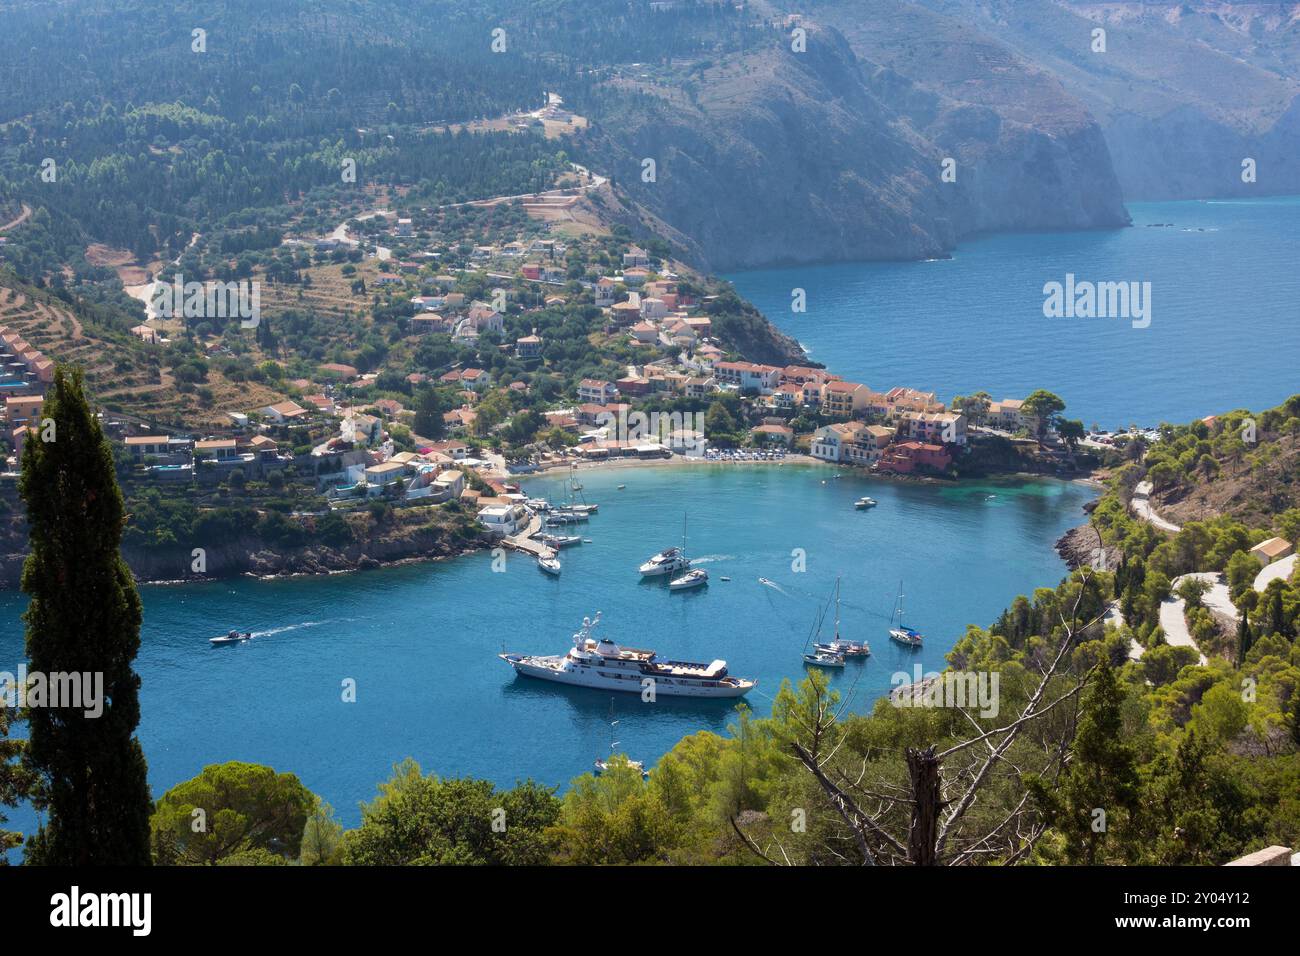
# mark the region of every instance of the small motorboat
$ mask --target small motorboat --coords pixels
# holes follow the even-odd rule
[[[210,643],[214,645],[220,645],[240,643],[251,639],[253,633],[249,632],[240,632],[233,630],[226,635],[210,638]]]
[[[818,650],[814,653],[802,655],[805,666],[814,666],[826,668],[844,668],[846,659],[841,655]]]
[[[554,549],[569,547],[583,543],[584,539],[579,536],[542,533],[535,536],[535,539],[548,546]]]
[[[857,499],[854,504],[854,507],[859,510],[867,509],[876,506],[877,502],[873,499],[867,496]]]
[[[627,487],[626,486],[625,484],[621,484],[617,485],[617,490],[623,490]]]
[[[706,585],[708,581],[708,574],[704,569],[690,569],[684,574],[669,581],[669,589],[675,591],[690,589]]]
[[[539,556],[537,560],[538,567],[544,572],[553,576],[559,576],[561,572],[561,565],[558,559],[554,557],[549,557]]]
[[[732,579],[728,576],[722,576],[721,575],[720,580],[726,582],[730,582],[731,580]]]

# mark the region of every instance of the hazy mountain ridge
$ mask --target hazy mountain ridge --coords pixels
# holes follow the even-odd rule
[[[1098,119],[1127,201],[1300,193],[1300,2],[1094,2],[1090,0],[1051,0],[1030,4],[1006,0],[915,0],[939,16],[991,36],[1053,76]],[[1241,164],[1246,157],[1256,161],[1257,182],[1243,182]],[[1106,31],[1106,51],[1092,52],[1091,31],[1099,27]]]

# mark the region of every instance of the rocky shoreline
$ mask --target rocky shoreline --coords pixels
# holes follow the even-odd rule
[[[282,550],[252,535],[216,546],[203,546],[203,573],[194,571],[193,548],[181,546],[155,550],[124,546],[121,551],[138,584],[176,584],[227,579],[244,576],[268,578],[334,574],[450,559],[485,549],[492,542],[485,532],[464,540],[441,528],[420,527],[398,535],[335,547],[320,543]],[[18,589],[25,555],[12,553],[0,556],[0,590]]]

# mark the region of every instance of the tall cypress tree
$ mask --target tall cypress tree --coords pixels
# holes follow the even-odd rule
[[[1254,637],[1247,614],[1243,611],[1240,615],[1238,625],[1238,646],[1237,665],[1240,669],[1245,664],[1246,656],[1254,642]]]
[[[30,552],[23,570],[22,587],[31,597],[26,620],[26,647],[32,673],[102,675],[102,714],[87,717],[85,706],[29,706],[29,740],[24,757],[38,778],[40,804],[48,813],[47,821],[27,845],[27,861],[47,865],[149,864],[149,818],[151,803],[142,748],[133,733],[139,721],[139,677],[131,667],[139,646],[141,602],[129,570],[118,551],[125,518],[123,499],[116,482],[111,449],[85,397],[81,371],[59,367],[45,401],[41,429],[26,442],[20,484],[30,526]]]

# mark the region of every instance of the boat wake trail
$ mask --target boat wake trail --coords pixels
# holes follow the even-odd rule
[[[735,555],[727,555],[708,555],[691,559],[692,565],[709,563],[713,563],[735,559]]]
[[[763,586],[770,588],[786,596],[791,596],[788,592],[779,585],[769,579],[760,577],[757,582]]]
[[[335,622],[329,621],[308,621],[260,631],[254,631],[251,636],[254,638],[270,636],[290,631],[318,626]]]

